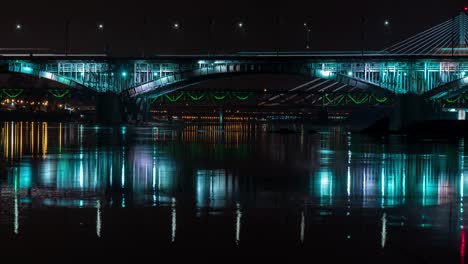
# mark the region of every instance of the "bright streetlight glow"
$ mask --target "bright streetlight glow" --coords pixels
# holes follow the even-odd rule
[[[243,28],[243,22],[238,22],[237,26],[240,28]]]
[[[16,24],[16,28],[17,30],[21,30],[22,29],[22,25],[20,24]]]
[[[173,28],[175,29],[179,29],[180,25],[180,24],[176,22],[176,23],[173,24]]]
[[[385,20],[384,23],[385,26],[389,26],[390,25],[390,21],[389,20]]]
[[[98,29],[102,30],[104,27],[104,25],[103,24],[99,24],[98,27]]]
[[[122,77],[126,77],[127,76],[127,72],[125,71],[122,72]]]

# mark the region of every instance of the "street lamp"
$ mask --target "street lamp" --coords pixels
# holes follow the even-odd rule
[[[238,22],[237,24],[238,28],[243,28],[244,25],[243,22]]]
[[[15,29],[17,30],[21,30],[22,29],[22,25],[18,23],[18,24],[15,25]]]
[[[178,29],[180,28],[180,24],[177,22],[176,21],[173,25],[173,28],[177,30]]]
[[[99,30],[103,30],[104,28],[104,26],[101,22],[100,25],[99,23],[97,27],[98,29]]]
[[[385,20],[384,22],[384,26],[389,26],[390,25],[390,21],[389,20]]]

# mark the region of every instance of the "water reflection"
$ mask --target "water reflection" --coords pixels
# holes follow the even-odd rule
[[[378,228],[374,231],[380,238],[380,249],[386,249],[393,238],[391,230],[408,225],[423,228],[447,228],[447,217],[458,217],[457,238],[462,259],[465,251],[464,209],[463,205],[465,184],[465,143],[463,139],[456,144],[441,143],[427,144],[406,143],[404,138],[392,137],[385,141],[351,134],[340,128],[327,129],[316,135],[308,135],[303,125],[295,128],[301,134],[293,135],[268,135],[269,125],[242,124],[226,124],[222,127],[209,125],[190,125],[182,127],[102,127],[77,124],[50,124],[42,122],[4,122],[1,132],[2,155],[15,165],[0,181],[2,201],[13,205],[10,212],[0,211],[0,219],[8,219],[13,225],[13,234],[20,234],[30,208],[92,208],[95,222],[95,237],[106,237],[106,210],[127,208],[167,208],[170,242],[179,242],[187,216],[186,208],[193,206],[193,215],[200,220],[209,216],[226,215],[230,217],[231,241],[238,245],[249,239],[248,230],[253,209],[292,208],[295,220],[291,223],[296,243],[305,244],[313,233],[313,223],[322,223],[332,217],[344,217],[341,221],[348,222],[357,217],[363,217],[361,209],[376,210],[372,218]],[[352,240],[357,236],[348,228],[341,237],[347,240]],[[446,215],[446,207],[453,204],[458,204],[458,211]],[[429,212],[420,213],[424,208],[433,209]],[[418,208],[414,212],[407,208]]]

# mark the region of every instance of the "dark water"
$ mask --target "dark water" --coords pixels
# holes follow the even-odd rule
[[[289,135],[269,134],[270,125],[248,124],[227,124],[221,129],[216,125],[173,127],[163,125],[152,127],[100,127],[71,124],[23,123],[3,123],[1,142],[4,156],[15,164],[0,180],[0,257],[30,257],[34,259],[89,257],[97,256],[117,260],[127,256],[150,257],[168,256],[174,258],[190,256],[213,260],[212,256],[227,255],[233,256],[260,255],[268,257],[308,258],[310,262],[356,261],[374,263],[464,263],[466,224],[464,209],[466,174],[465,141],[437,142],[407,142],[404,137],[377,139],[349,133],[343,128],[322,128],[318,134],[309,134],[304,126],[294,127],[301,133]]]

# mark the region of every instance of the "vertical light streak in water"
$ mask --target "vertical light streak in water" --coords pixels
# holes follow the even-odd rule
[[[61,156],[62,150],[62,123],[59,123],[59,156]]]
[[[11,122],[10,129],[11,130],[10,133],[10,158],[14,159],[14,124],[15,123]]]
[[[42,125],[42,156],[44,160],[46,157],[48,145],[48,124],[45,122],[43,122]]]
[[[153,158],[152,175],[152,180],[153,198],[153,206],[156,206],[156,146],[154,142],[153,145]]]
[[[173,196],[171,206],[171,242],[175,242],[176,236],[176,200]]]
[[[422,185],[423,191],[422,189],[423,193],[422,202],[423,207],[426,206],[426,191],[427,187],[426,185],[427,179],[427,175],[426,171],[429,164],[424,164],[427,162],[423,162],[424,166],[423,167],[423,187]]]
[[[23,122],[20,122],[19,137],[19,156],[21,160],[23,153]]]
[[[14,178],[14,219],[14,233],[17,234],[19,233],[19,214],[18,195],[18,178],[20,176],[16,173],[15,173]],[[16,172],[16,170],[14,171]]]
[[[111,150],[110,155],[110,173],[109,173],[110,175],[109,178],[110,176],[109,180],[110,184],[110,188],[112,191],[113,179],[113,153]]]
[[[304,211],[302,211],[301,216],[300,233],[300,242],[302,243],[304,242],[305,226],[305,218]]]
[[[240,208],[240,204],[238,202],[236,205],[236,223],[235,236],[235,241],[237,245],[240,243],[240,237],[241,223],[242,213]]]
[[[466,243],[465,236],[465,230],[464,226],[462,226],[461,233],[460,250],[460,263],[463,264],[465,263],[465,247]]]
[[[84,175],[83,160],[83,156],[84,156],[82,147],[80,147],[80,159],[79,176],[79,180],[80,188],[82,189],[84,185]]]
[[[97,237],[101,238],[101,228],[102,224],[101,211],[101,205],[100,200],[98,200],[96,206],[96,214],[97,212],[96,219],[96,233]]]
[[[384,208],[385,204],[385,167],[386,155],[387,154],[383,153],[381,167],[381,194],[382,198],[381,203],[381,208]]]
[[[347,175],[347,192],[348,200],[350,197],[351,181],[351,174],[350,170],[351,156],[352,154],[350,150],[348,152],[348,158]]]
[[[34,127],[35,123],[33,121],[31,124],[30,144],[30,149],[31,155],[34,155],[34,143],[35,145],[34,138]]]
[[[402,174],[402,187],[403,199],[402,203],[405,204],[406,194],[406,165],[409,164],[405,161],[407,160],[406,154],[404,155],[403,156],[403,162],[404,162]]]
[[[95,157],[94,174],[93,184],[94,189],[96,189],[98,184],[98,164],[99,166],[98,158],[98,154],[97,145],[95,148]]]
[[[383,213],[383,215],[381,219],[382,223],[381,240],[381,247],[384,248],[386,243],[387,235],[387,230],[386,223],[387,225],[386,213]]]
[[[125,188],[125,147],[122,147],[122,160],[121,177],[121,185],[122,189]]]
[[[459,151],[460,169],[460,196],[463,200],[464,194],[464,176],[463,172],[464,168],[464,139],[461,139],[459,145]]]

